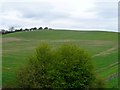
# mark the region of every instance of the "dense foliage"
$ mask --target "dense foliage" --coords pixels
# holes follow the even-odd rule
[[[18,76],[19,86],[25,88],[100,88],[104,87],[104,84],[102,80],[97,78],[96,74],[95,74],[93,66],[91,61],[91,57],[88,54],[88,53],[78,47],[78,46],[70,44],[65,44],[57,48],[52,48],[47,44],[41,44],[36,50],[35,55],[29,58],[29,62],[27,66],[23,68],[19,71]]]

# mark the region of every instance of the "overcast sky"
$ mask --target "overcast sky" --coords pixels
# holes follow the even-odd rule
[[[13,0],[1,0],[0,3],[0,28],[8,29],[9,27],[13,26],[16,28],[22,28],[41,27],[39,26],[45,27],[45,26],[53,28],[64,29],[79,29],[77,30],[84,29],[105,30],[110,31],[108,30],[117,31],[118,29],[118,0],[19,0],[21,1]]]

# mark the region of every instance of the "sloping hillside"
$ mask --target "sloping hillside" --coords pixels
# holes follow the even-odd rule
[[[118,33],[111,32],[85,31],[75,31],[53,30],[55,31],[51,30],[50,31],[44,30],[45,31],[40,31],[22,32],[11,33],[9,34],[3,35],[2,40],[3,49],[2,47],[3,52],[2,59],[3,64],[2,69],[3,67],[3,74],[2,72],[3,78],[3,87],[17,87],[16,74],[16,73],[20,67],[22,67],[27,63],[27,59],[34,51],[37,46],[38,45],[42,42],[46,42],[55,47],[56,47],[64,43],[74,43],[89,52],[89,53],[92,57],[94,65],[95,65],[96,71],[99,75],[105,79],[108,88],[109,87],[118,87],[118,79],[117,75],[118,71]]]

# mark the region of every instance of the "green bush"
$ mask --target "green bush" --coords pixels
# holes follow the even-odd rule
[[[81,49],[77,46],[76,45],[66,44],[61,46],[57,48],[52,48],[47,44],[41,44],[36,50],[35,55],[29,58],[29,62],[27,66],[23,68],[19,71],[18,76],[19,86],[25,88],[98,88],[103,88],[104,87],[104,83],[99,79],[96,76],[95,71],[92,64],[91,59],[91,58],[88,54],[88,53]]]

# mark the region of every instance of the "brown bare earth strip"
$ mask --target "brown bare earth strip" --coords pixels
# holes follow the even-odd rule
[[[114,43],[110,41],[98,40],[91,40],[93,41],[89,40],[50,40],[50,42],[79,42],[81,44],[88,45],[101,46],[106,45],[104,44],[109,44]],[[42,40],[41,39],[41,41],[42,41]]]
[[[120,76],[120,72],[117,72],[109,76],[106,80],[107,81],[109,81],[115,78]]]
[[[2,39],[2,43],[8,42],[19,41],[22,39],[12,37],[10,38],[4,38]]]
[[[94,55],[94,56],[91,57],[99,56],[102,56],[107,55],[113,53],[113,51],[117,51],[118,47],[119,46],[115,46],[107,50]]]

